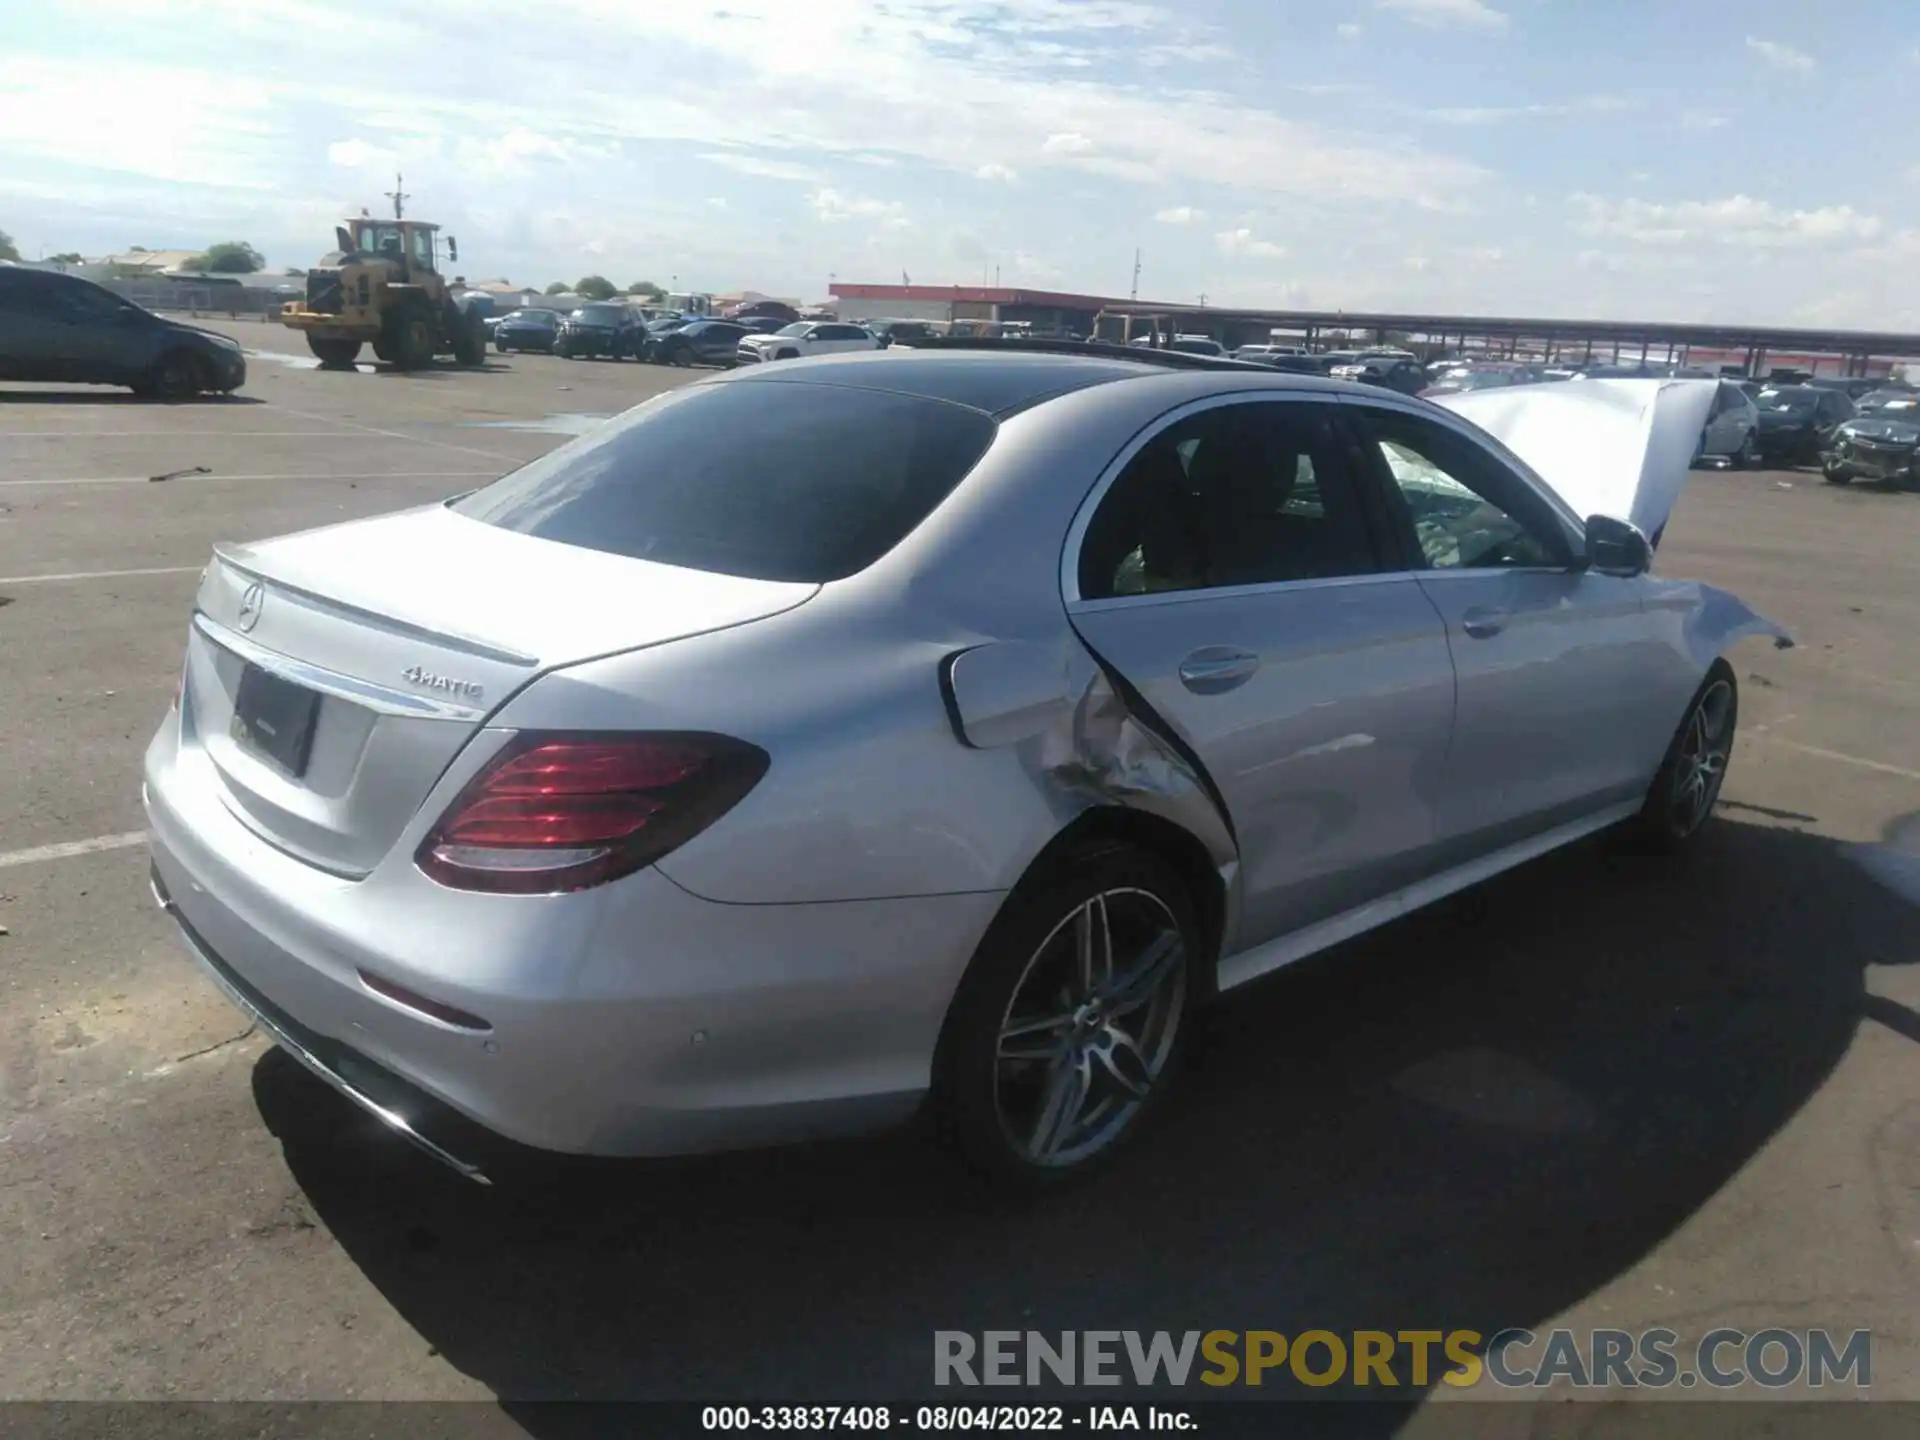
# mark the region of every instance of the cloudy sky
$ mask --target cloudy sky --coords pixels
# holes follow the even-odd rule
[[[1851,0],[1841,10],[1790,0],[740,0],[63,0],[0,6],[0,225],[28,254],[253,241],[277,267],[308,263],[329,246],[335,216],[375,207],[402,168],[414,210],[460,236],[465,274],[539,283],[584,275],[816,297],[839,280],[1001,283],[1125,295],[1138,246],[1143,298],[1235,304],[1920,327],[1920,149],[1903,135],[1908,97],[1920,92],[1920,22],[1901,0]]]

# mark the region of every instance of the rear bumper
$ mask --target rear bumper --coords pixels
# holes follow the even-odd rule
[[[584,331],[567,333],[558,337],[555,343],[575,355],[590,356],[625,353],[627,347],[623,339],[616,335]]]
[[[717,904],[689,894],[655,868],[578,895],[522,897],[461,894],[436,885],[412,866],[408,844],[361,881],[317,871],[259,839],[227,810],[205,756],[179,750],[172,716],[148,749],[145,786],[156,894],[180,926],[184,944],[217,986],[306,1066],[394,1128],[464,1170],[478,1168],[465,1152],[428,1136],[440,1106],[497,1135],[540,1150],[607,1156],[669,1155],[876,1131],[910,1117],[930,1083],[935,1042],[959,976],[1000,901],[994,894],[808,905]],[[460,1028],[367,987],[366,974],[482,1019],[488,1029]]]
[[[491,1184],[478,1161],[457,1155],[443,1139],[450,1113],[426,1094],[381,1071],[348,1048],[329,1043],[280,1010],[210,949],[171,899],[156,864],[150,869],[150,887],[156,903],[175,921],[181,943],[206,976],[244,1016],[305,1068],[385,1125],[455,1171],[481,1184]],[[442,1138],[429,1138],[429,1129]]]

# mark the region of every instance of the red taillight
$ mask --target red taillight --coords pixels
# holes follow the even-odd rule
[[[574,891],[621,877],[654,862],[705,829],[741,799],[765,773],[769,759],[759,748],[726,737],[701,733],[594,734],[531,733],[518,737],[463,791],[419,848],[415,862],[433,879],[452,888],[518,894]]]

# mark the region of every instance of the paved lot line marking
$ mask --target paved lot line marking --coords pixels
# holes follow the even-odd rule
[[[177,484],[224,480],[235,481],[273,481],[306,482],[337,480],[351,481],[426,478],[447,479],[490,478],[499,475],[497,470],[452,472],[379,472],[332,474],[213,474],[181,476],[164,483]],[[0,488],[14,488],[65,485],[153,484],[150,476],[130,476],[69,477],[40,479],[19,479],[0,481]]]
[[[1764,737],[1767,741],[1817,757],[1911,780],[1920,783],[1920,771],[1813,746],[1772,734]]]
[[[324,423],[335,424],[366,433],[412,444],[425,445],[504,462],[512,467],[530,462],[523,458],[426,437],[409,435],[333,416],[293,409],[268,401],[284,413]]]
[[[146,831],[140,831],[95,837],[89,839],[51,844],[8,852],[0,852],[0,868],[4,868],[133,847],[145,843],[149,837]]]
[[[206,567],[202,565],[142,568],[85,572],[76,572],[0,577],[0,586],[13,586],[36,583],[48,583],[195,573]]]

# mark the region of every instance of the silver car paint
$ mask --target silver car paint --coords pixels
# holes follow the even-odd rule
[[[973,475],[922,525],[862,575],[806,591],[675,572],[412,513],[262,545],[208,571],[182,715],[163,721],[145,763],[155,867],[183,921],[268,1000],[502,1133],[549,1149],[652,1154],[862,1129],[900,1117],[927,1086],[939,1028],[965,965],[1008,890],[1073,818],[1099,807],[1148,811],[1187,830],[1209,855],[1228,893],[1221,985],[1238,983],[1630,813],[1659,756],[1632,767],[1613,711],[1549,704],[1535,756],[1560,755],[1573,779],[1530,773],[1532,818],[1442,870],[1456,780],[1444,620],[1409,603],[1429,593],[1430,572],[1114,602],[1081,602],[1070,581],[1086,514],[1134,444],[1193,404],[1302,395],[1347,404],[1348,388],[1291,375],[1203,371],[1153,373],[1064,395],[1010,418]],[[412,853],[455,794],[518,729],[716,729],[762,745],[774,758],[767,779],[720,822],[639,875],[577,894],[527,898],[453,893],[414,867]],[[223,712],[239,579],[265,577],[268,595],[253,649],[412,701],[398,672],[414,662],[485,686],[491,713],[442,716],[395,816],[300,815],[333,851],[304,861],[284,803],[270,811],[200,737]],[[1632,643],[1663,657],[1638,730],[1670,733],[1707,663],[1736,635],[1774,628],[1719,591],[1649,578],[1635,582],[1647,628]],[[1164,667],[1213,638],[1198,619],[1219,619],[1260,652],[1274,684],[1209,713]],[[1553,604],[1511,670],[1537,701],[1580,663],[1550,632]],[[445,1025],[367,989],[360,968],[487,1018],[485,1037]],[[1280,614],[1352,616],[1354,649],[1273,628]],[[657,620],[608,598],[669,593],[682,579],[700,600]],[[423,526],[445,545],[372,575],[364,554],[410,555]],[[489,586],[463,576],[466,555],[496,553]],[[1445,413],[1370,390],[1355,400]],[[1591,648],[1623,609],[1609,599]],[[1555,510],[1577,538],[1576,512],[1555,495]],[[778,367],[862,365],[866,356]],[[1620,684],[1619,661],[1587,658]]]

